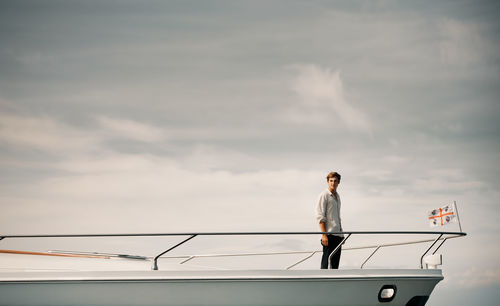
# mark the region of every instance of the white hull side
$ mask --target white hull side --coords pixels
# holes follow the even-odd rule
[[[263,305],[309,306],[316,305],[379,305],[378,294],[383,285],[396,285],[397,291],[394,300],[386,305],[405,305],[413,296],[429,296],[437,283],[442,279],[441,270],[388,270],[336,270],[302,271],[164,271],[120,272],[50,272],[0,273],[0,305],[130,305]]]

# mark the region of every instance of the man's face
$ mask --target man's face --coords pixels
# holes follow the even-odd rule
[[[328,181],[328,186],[330,191],[336,191],[337,188],[339,184],[339,182],[338,178],[334,177],[335,178],[329,178]]]

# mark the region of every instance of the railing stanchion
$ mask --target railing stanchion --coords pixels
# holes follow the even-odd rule
[[[439,236],[426,251],[421,257],[420,264],[422,270],[423,268],[423,259],[424,257],[432,248],[441,238],[443,235],[443,234],[442,232]]]
[[[432,254],[434,255],[444,243],[448,238],[449,237],[443,239],[443,240],[435,250]]]
[[[157,263],[159,257],[181,245],[197,236],[197,234],[195,234],[186,239],[174,246],[165,251],[158,255],[154,258],[153,263],[152,270],[158,270],[158,266]]]
[[[179,264],[183,264],[195,258],[196,258],[195,254],[194,256],[188,256],[190,257],[180,262]]]
[[[331,269],[331,259],[334,254],[336,254],[336,253],[341,247],[345,242],[352,234],[353,233],[349,233],[342,241],[334,250],[329,256],[328,259],[328,265]]]
[[[286,266],[286,270],[288,270],[301,263],[310,258],[319,251],[313,251],[313,252],[301,260],[287,267]]]
[[[377,246],[377,247],[369,256],[362,264],[360,268],[361,269],[363,269],[363,267],[368,261],[381,247],[382,246]]]

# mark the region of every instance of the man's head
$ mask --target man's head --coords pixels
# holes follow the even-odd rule
[[[331,192],[336,192],[336,190],[341,179],[341,175],[339,173],[335,172],[331,172],[327,175],[326,180],[327,178],[328,187]]]

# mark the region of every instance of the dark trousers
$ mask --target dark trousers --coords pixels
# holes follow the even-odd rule
[[[321,264],[321,269],[328,269],[328,258],[338,245],[340,245],[343,239],[343,238],[338,236],[332,235],[328,235],[328,246],[323,246],[323,254]],[[331,261],[331,268],[334,269],[338,269],[340,260],[341,252],[341,248],[339,248],[336,253],[332,256]]]

